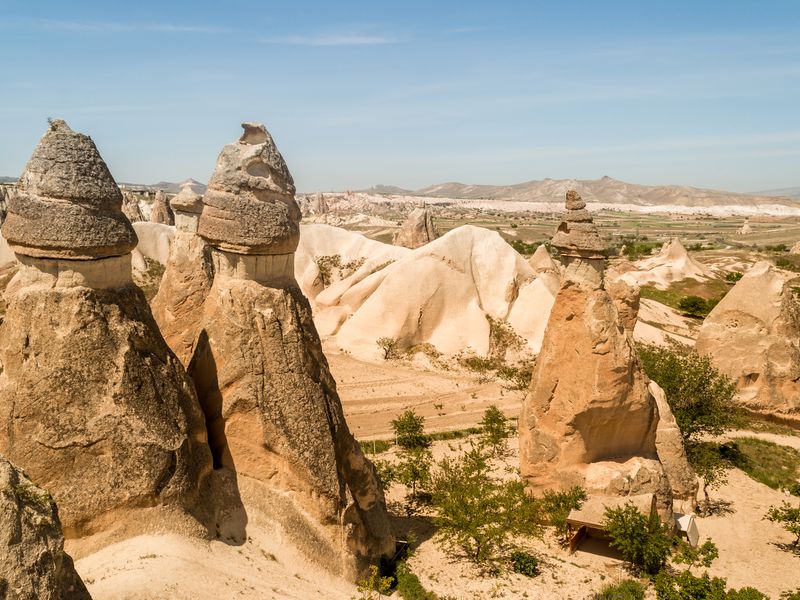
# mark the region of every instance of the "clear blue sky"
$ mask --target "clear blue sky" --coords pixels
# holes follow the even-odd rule
[[[413,188],[444,181],[499,184],[551,177],[595,178],[606,175],[642,184],[675,183],[743,191],[800,185],[800,1],[678,1],[438,2],[234,1],[153,2],[0,0],[0,175],[18,175],[51,116],[66,118],[73,128],[92,135],[119,181],[208,180],[221,146],[237,138],[241,120],[263,121],[273,134],[301,191],[355,189],[381,183]]]

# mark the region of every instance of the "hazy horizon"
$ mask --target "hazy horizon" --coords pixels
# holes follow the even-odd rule
[[[446,181],[499,186],[547,178],[597,179],[604,176],[644,185],[674,184],[741,192],[799,187],[800,102],[800,3],[783,1],[760,4],[742,1],[707,7],[684,1],[650,7],[636,2],[590,5],[571,1],[554,6],[442,2],[432,6],[416,1],[393,7],[354,2],[278,4],[182,2],[114,6],[94,1],[75,4],[10,0],[0,8],[3,95],[0,101],[0,176],[18,176],[51,117],[65,118],[74,129],[92,135],[117,181],[148,183],[192,179],[207,181],[221,147],[239,136],[239,122],[253,119],[267,124],[302,191],[362,189],[381,184],[416,189]]]

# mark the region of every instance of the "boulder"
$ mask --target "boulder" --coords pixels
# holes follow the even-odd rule
[[[64,539],[56,506],[48,492],[34,484],[24,473],[0,456],[0,598],[11,600],[90,600],[90,596],[74,567],[72,559],[64,550]]]
[[[150,222],[153,223],[167,225],[174,225],[175,221],[174,214],[164,191],[159,189],[156,193],[150,216]]]
[[[770,263],[763,261],[754,265],[717,305],[705,319],[699,331],[695,346],[698,352],[708,355],[716,367],[736,382],[740,401],[756,410],[798,413],[800,409],[800,308],[784,276],[774,269]]]
[[[15,253],[27,256],[83,260],[126,255],[136,246],[137,239],[129,221],[121,211],[122,195],[90,137],[72,131],[63,120],[54,120],[36,148],[17,184],[15,192],[9,196],[7,217],[2,227],[3,235]]]
[[[413,249],[420,247],[434,240],[439,237],[433,222],[432,216],[428,208],[422,207],[418,207],[411,212],[401,227],[399,231],[395,234],[393,242],[395,245]]]
[[[295,189],[292,177],[270,134],[262,124],[242,123],[244,132],[238,141],[223,148],[203,199],[204,204],[199,223],[198,232],[205,239],[223,250],[245,254],[285,254],[294,252],[298,244],[300,211],[294,197]]]

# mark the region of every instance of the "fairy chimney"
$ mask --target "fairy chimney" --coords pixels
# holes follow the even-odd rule
[[[197,233],[199,220],[203,205],[203,200],[201,195],[194,191],[191,182],[185,182],[181,187],[180,192],[170,200],[170,206],[174,215],[176,230],[181,231],[186,231],[190,233]]]
[[[571,278],[584,279],[598,283],[602,282],[606,249],[584,201],[576,191],[570,189],[566,194],[566,210],[553,238],[551,243],[559,252],[560,258],[565,267],[564,277]]]
[[[90,137],[74,132],[60,119],[45,133],[21,177],[2,230],[15,253],[20,268],[6,290],[7,311],[0,327],[0,423],[0,452],[22,468],[57,500],[65,533],[71,539],[113,527],[139,527],[166,505],[181,512],[193,511],[199,500],[200,484],[211,468],[202,413],[184,370],[161,337],[141,290],[132,283],[131,256],[137,237],[121,211],[121,193]]]
[[[150,216],[150,222],[167,225],[175,225],[175,220],[174,215],[169,202],[165,193],[163,190],[159,189],[156,193]]]

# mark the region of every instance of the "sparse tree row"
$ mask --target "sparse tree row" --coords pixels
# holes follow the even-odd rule
[[[438,598],[424,589],[412,566],[420,532],[430,534],[450,559],[467,561],[488,578],[507,574],[535,579],[554,567],[535,545],[547,538],[574,552],[588,538],[602,539],[625,560],[636,578],[607,585],[596,598],[643,598],[647,587],[660,600],[688,598],[767,598],[753,588],[735,589],[708,571],[720,552],[712,540],[699,543],[693,514],[714,515],[726,509],[714,496],[735,467],[787,495],[800,495],[796,456],[763,440],[728,436],[748,418],[741,407],[789,418],[800,408],[800,310],[784,278],[766,263],[757,263],[721,300],[686,295],[675,302],[686,315],[705,316],[695,347],[634,343],[641,303],[640,272],[626,267],[608,276],[608,248],[581,196],[571,189],[555,235],[526,261],[495,233],[468,226],[440,236],[427,207],[417,207],[398,231],[393,249],[372,247],[369,256],[350,258],[301,238],[301,212],[291,174],[267,129],[259,123],[244,123],[241,138],[223,148],[203,196],[188,185],[172,198],[156,193],[147,224],[138,202],[122,194],[91,138],[53,119],[8,198],[2,233],[14,255],[14,273],[5,290],[6,312],[0,328],[0,598],[87,599],[93,582],[82,581],[64,545],[81,555],[150,532],[229,546],[259,545],[251,532],[264,525],[319,569],[358,585],[362,597]],[[387,366],[411,358],[444,368],[446,355],[465,378],[502,382],[501,392],[524,397],[516,425],[494,404],[463,440],[452,432],[429,434],[423,416],[409,409],[392,419],[393,440],[358,443],[349,428],[314,317],[325,334]],[[650,274],[670,260],[701,279],[712,275],[675,240],[637,266]],[[763,520],[781,525],[793,538],[785,550],[796,553],[800,542],[800,508],[794,498],[764,509]],[[425,302],[387,311],[414,288]],[[430,278],[404,268],[411,257],[420,258]],[[462,300],[454,313],[442,308],[445,294]],[[150,272],[152,285],[136,285],[133,271]],[[169,232],[167,245],[152,242],[150,230]],[[432,403],[439,416],[455,411],[442,401]],[[313,210],[326,214],[331,208],[320,195]],[[470,249],[444,259],[449,244]],[[645,253],[637,241],[628,254]],[[402,500],[386,502],[400,488]]]

